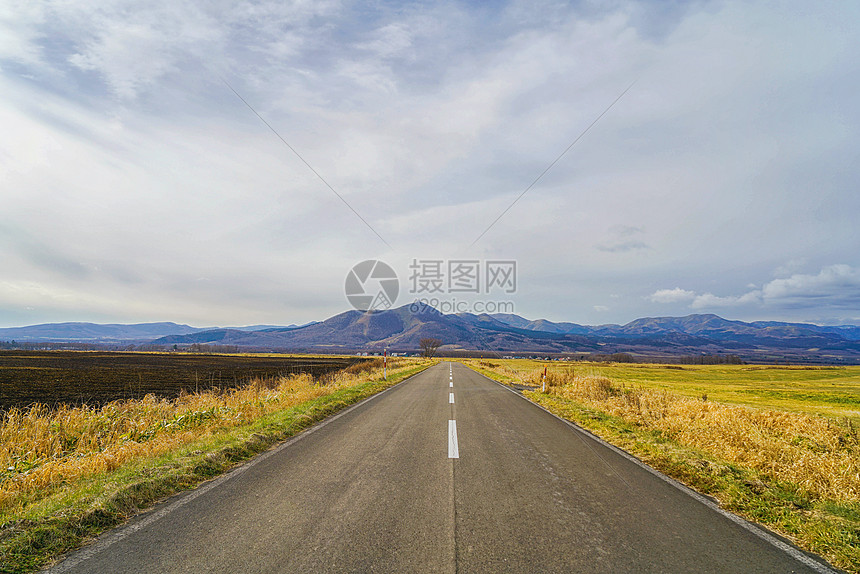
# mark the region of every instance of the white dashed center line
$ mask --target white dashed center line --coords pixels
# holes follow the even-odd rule
[[[457,442],[456,420],[449,420],[448,433],[448,458],[459,458],[458,441]]]
[[[452,392],[450,393],[449,394],[449,404],[454,404],[454,393]]]

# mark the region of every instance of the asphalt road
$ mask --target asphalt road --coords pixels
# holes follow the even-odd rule
[[[707,572],[746,573],[829,572],[829,568],[739,519],[720,513],[707,503],[606,445],[460,364],[441,363],[198,490],[174,497],[56,565],[52,572],[96,573],[430,572]]]

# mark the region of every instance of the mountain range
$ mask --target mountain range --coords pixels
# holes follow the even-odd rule
[[[172,335],[185,335],[213,330],[210,328],[202,328],[170,322],[164,322],[133,324],[100,324],[80,322],[65,322],[42,324],[22,327],[0,328],[0,340],[15,340],[21,342],[74,342],[97,343],[122,343],[149,342],[162,337]],[[252,325],[244,327],[236,327],[231,329],[250,332],[274,328],[290,329],[298,326],[280,327],[273,325]]]
[[[199,328],[171,323],[152,323],[132,325],[77,323],[44,324],[27,327],[0,329],[0,339],[35,342],[138,343],[183,348],[192,344],[227,345],[256,350],[300,350],[322,352],[391,351],[416,351],[422,338],[431,337],[443,340],[442,352],[486,352],[510,354],[549,353],[586,356],[628,353],[645,357],[663,357],[710,354],[734,354],[749,360],[784,360],[835,363],[860,363],[860,326],[834,326],[766,321],[747,322],[730,320],[711,314],[697,314],[680,317],[640,318],[624,325],[587,326],[574,323],[531,320],[512,314],[443,314],[429,307],[417,313],[406,306],[387,311],[368,312],[348,311],[322,321],[299,326],[260,325],[236,328]]]
[[[727,320],[712,314],[697,314],[680,317],[641,318],[624,325],[585,326],[572,323],[555,323],[545,320],[530,321],[517,315],[497,314],[490,316],[509,325],[528,330],[542,331],[566,334],[593,334],[613,336],[645,336],[669,332],[683,333],[693,335],[704,335],[719,339],[733,339],[745,336],[754,337],[799,338],[811,336],[834,336],[852,341],[860,341],[860,326],[820,326],[812,324],[759,321],[748,323],[740,321]]]

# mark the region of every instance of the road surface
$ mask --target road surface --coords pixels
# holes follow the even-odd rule
[[[743,573],[830,572],[828,567],[741,520],[716,511],[711,504],[504,388],[458,363],[441,363],[261,456],[227,476],[165,502],[54,566],[53,572],[87,573],[452,572],[708,572]]]

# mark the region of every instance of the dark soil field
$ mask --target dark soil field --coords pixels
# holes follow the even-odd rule
[[[184,392],[194,392],[214,388],[226,389],[243,385],[253,378],[269,378],[298,373],[308,373],[316,378],[351,365],[363,359],[337,357],[250,355],[212,355],[208,354],[58,351],[0,351],[0,411],[15,407],[26,407],[35,403],[57,405],[61,403],[97,405],[119,399],[141,398],[151,393],[161,397],[172,397]]]

